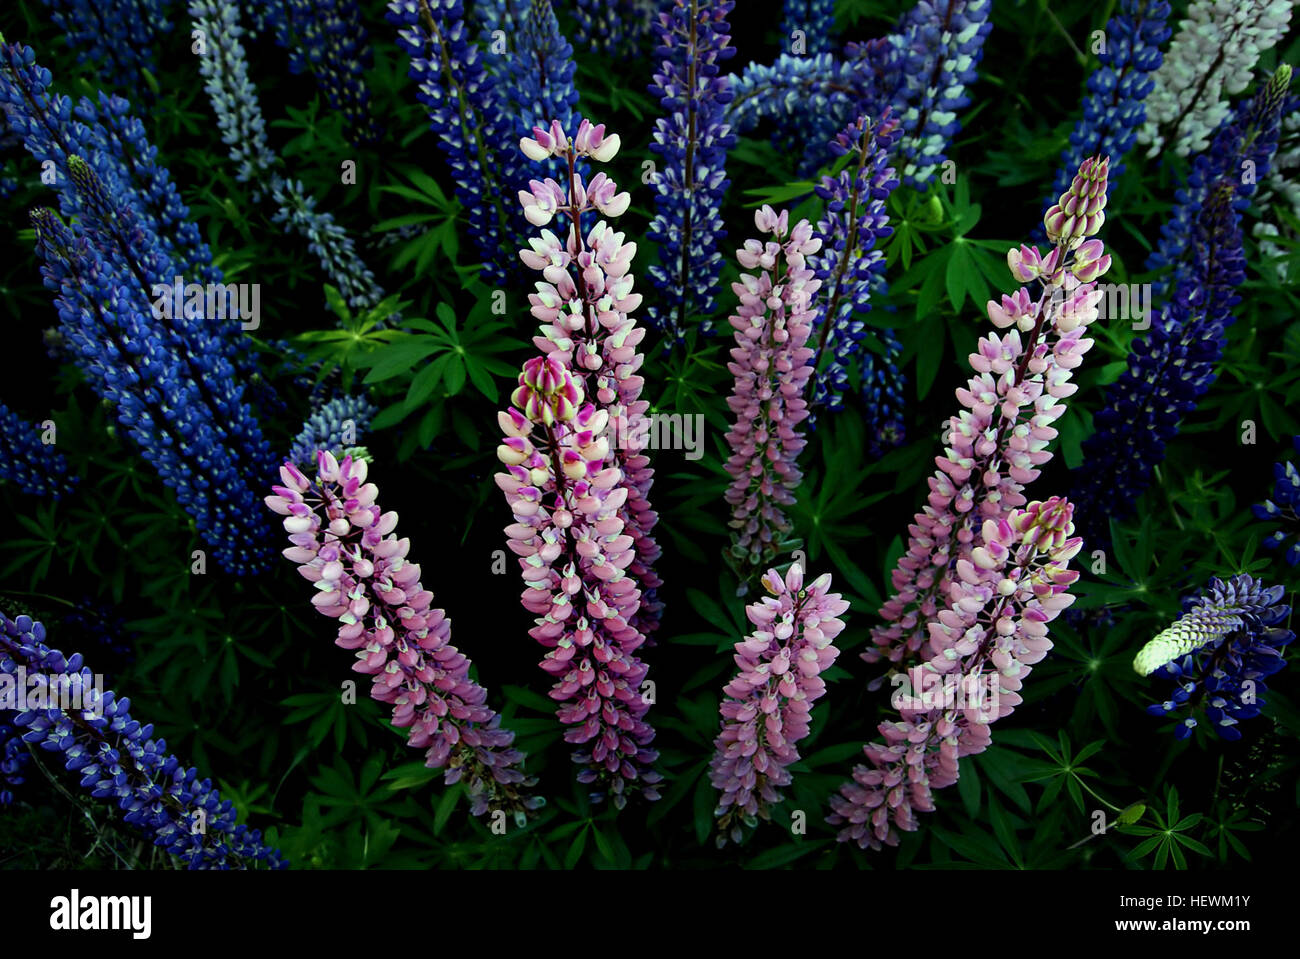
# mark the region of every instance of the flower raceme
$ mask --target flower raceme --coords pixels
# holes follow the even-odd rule
[[[49,695],[49,705],[18,710],[8,722],[20,732],[23,744],[61,755],[66,769],[80,774],[80,786],[94,798],[113,801],[122,812],[124,821],[156,846],[181,860],[191,870],[288,866],[278,851],[263,843],[261,833],[237,822],[233,802],[223,799],[210,782],[166,752],[166,741],[152,738],[153,727],[131,717],[129,700],[103,688],[79,653],[68,657],[47,645],[45,627],[24,614],[11,619],[0,612],[0,675],[13,684],[23,674],[28,685],[36,679]],[[0,768],[5,777],[16,777],[22,768],[8,747]]]
[[[346,457],[340,463],[329,451],[317,453],[315,476],[311,479],[289,461],[279,470],[282,481],[265,500],[268,508],[281,515],[292,546],[282,552],[319,591],[311,602],[318,612],[340,622],[336,646],[355,651],[354,671],[372,676],[371,697],[392,707],[392,725],[407,729],[409,746],[426,749],[426,766],[444,770],[447,785],[462,781],[467,785],[473,815],[501,810],[521,819],[541,804],[540,798],[525,795],[524,789],[531,784],[519,767],[524,756],[512,746],[514,734],[500,726],[500,716],[486,704],[487,691],[469,677],[470,660],[450,644],[450,622],[442,609],[431,609],[433,594],[421,586],[421,567],[407,560],[411,542],[396,538],[397,513],[383,512],[376,503],[378,488],[367,481],[367,462]]]
[[[796,461],[807,441],[797,427],[809,415],[806,395],[814,351],[806,345],[812,332],[813,298],[822,284],[806,260],[822,248],[807,219],[790,228],[788,210],[778,213],[766,205],[755,213],[755,227],[770,240],[749,239],[736,255],[741,267],[758,273],[743,273],[733,287],[740,303],[730,321],[736,336],[728,367],[735,379],[728,405],[736,419],[726,438],[732,452],[725,466],[732,479],[725,496],[731,510],[732,545],[729,556],[744,586],[754,572],[773,561],[792,525],[782,508],[794,504],[794,492],[803,478]]]
[[[593,407],[606,413],[616,441],[609,446],[609,464],[618,466],[627,498],[618,513],[636,548],[628,571],[643,593],[630,625],[648,636],[658,628],[662,608],[655,595],[660,582],[654,568],[661,551],[651,532],[659,520],[648,500],[654,477],[644,450],[650,439],[643,428],[650,403],[641,397],[645,379],[638,373],[644,357],[638,350],[647,332],[630,316],[642,303],[630,269],[637,247],[607,223],[627,210],[631,199],[602,171],[586,182],[577,166],[581,160],[608,162],[618,153],[620,138],[583,119],[571,137],[557,120],[520,141],[520,149],[532,161],[549,165],[558,158],[567,169],[566,183],[532,180],[518,198],[530,223],[542,229],[519,254],[524,266],[543,275],[529,298],[532,316],[542,324],[534,343],[570,371]],[[557,219],[563,239],[547,227]],[[584,221],[594,216],[595,223],[586,229]]]
[[[900,831],[915,831],[919,825],[916,813],[934,810],[932,791],[957,782],[960,758],[983,751],[991,743],[990,724],[1009,715],[1020,702],[1022,682],[1051,649],[1047,625],[1074,601],[1067,591],[1080,574],[1067,566],[1082,547],[1082,538],[1073,536],[1072,505],[1057,497],[984,519],[978,544],[955,563],[955,574],[946,587],[944,608],[928,620],[921,664],[908,672],[914,686],[926,688],[931,677],[959,677],[960,700],[905,697],[899,701],[899,720],[880,723],[881,742],[870,744],[864,750],[870,765],[855,766],[853,780],[832,797],[829,823],[840,827],[838,840],[877,850],[884,845],[897,845]]]
[[[560,704],[556,715],[567,728],[564,740],[580,747],[572,757],[581,768],[577,779],[592,786],[595,798],[610,796],[619,809],[635,791],[656,800],[660,775],[651,768],[658,755],[650,746],[655,732],[644,719],[651,701],[642,687],[648,669],[635,655],[645,637],[633,624],[642,599],[636,579],[627,572],[635,556],[634,538],[626,533],[621,511],[629,496],[620,468],[612,462],[605,433],[610,414],[587,401],[579,380],[556,353],[528,360],[512,398],[513,408],[498,414],[504,438],[497,455],[508,471],[495,476],[516,521],[505,529],[509,547],[518,557],[525,584],[521,604],[538,618],[529,634],[548,650],[540,666],[557,680],[549,695]]]
[[[985,337],[969,360],[976,375],[956,395],[964,409],[948,423],[945,454],[937,458],[927,503],[909,527],[908,548],[891,576],[895,592],[880,611],[886,624],[872,630],[873,645],[862,657],[869,663],[888,662],[891,672],[902,672],[923,653],[930,629],[959,575],[959,563],[970,560],[988,520],[1003,520],[1026,501],[1022,491],[1052,456],[1048,446],[1058,433],[1051,424],[1065,412],[1063,401],[1077,390],[1070,377],[1093,342],[1085,337],[1102,295],[1094,283],[1111,265],[1101,241],[1091,237],[1103,224],[1108,161],[1097,157],[1083,162],[1071,185],[1044,217],[1045,230],[1055,246],[1044,256],[1037,248],[1024,246],[1008,251],[1008,266],[1016,280],[1041,286],[1036,297],[1025,287],[986,306],[990,321],[1007,333]]]
[[[1291,608],[1280,603],[1286,589],[1282,586],[1266,587],[1246,573],[1225,580],[1213,578],[1204,593],[1187,603],[1187,613],[1143,647],[1133,662],[1136,673],[1176,683],[1169,700],[1147,707],[1150,714],[1160,716],[1202,709],[1221,739],[1240,740],[1239,721],[1259,715],[1266,687],[1263,680],[1286,666],[1279,649],[1294,640],[1294,633],[1285,626]],[[1199,722],[1190,714],[1173,728],[1178,739],[1188,738]]]
[[[841,617],[850,605],[830,590],[831,576],[826,573],[805,586],[802,567],[796,562],[783,577],[773,568],[761,579],[769,595],[746,608],[746,616],[756,629],[735,646],[735,661],[740,670],[724,689],[725,697],[720,707],[722,722],[710,768],[711,782],[721,793],[715,813],[720,831],[718,843],[742,840],[745,827],[770,818],[771,808],[782,801],[781,788],[793,781],[788,766],[799,759],[796,743],[808,735],[812,705],[826,690],[821,674],[833,664],[839,652],[832,642],[845,626]]]

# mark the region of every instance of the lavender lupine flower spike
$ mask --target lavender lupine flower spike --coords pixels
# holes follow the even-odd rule
[[[15,484],[23,493],[56,499],[74,490],[79,478],[69,474],[66,460],[53,443],[48,444],[41,441],[43,428],[40,424],[24,420],[0,402],[0,478]]]
[[[754,631],[735,646],[738,673],[724,689],[725,697],[720,707],[722,723],[710,769],[711,782],[722,794],[715,812],[719,825],[718,845],[742,840],[745,828],[770,818],[771,807],[782,802],[781,789],[793,780],[787,767],[800,758],[795,743],[808,735],[812,703],[826,692],[821,674],[832,665],[839,653],[832,642],[845,626],[841,617],[850,605],[836,593],[830,593],[831,576],[826,573],[805,587],[801,565],[794,563],[783,578],[775,568],[764,575],[762,584],[771,595],[745,609]]]
[[[884,202],[899,183],[888,156],[899,134],[897,121],[888,110],[878,123],[863,115],[838,135],[831,148],[837,156],[853,155],[848,167],[836,177],[825,176],[816,192],[826,203],[825,216],[817,223],[816,234],[822,241],[822,249],[808,260],[822,284],[817,306],[812,407],[838,411],[843,405],[843,392],[849,383],[848,364],[857,354],[866,329],[858,315],[870,311],[872,295],[883,288],[884,255],[883,242],[893,233]],[[901,410],[889,401],[868,408],[870,435],[873,453],[892,446],[901,438]],[[880,375],[872,357],[864,357],[863,382],[871,386]],[[898,343],[886,330],[883,337],[889,346]],[[893,392],[897,382],[884,384]]]
[[[1124,170],[1123,159],[1131,148],[1146,118],[1145,102],[1155,83],[1153,74],[1162,63],[1161,46],[1171,33],[1167,21],[1171,8],[1166,0],[1121,0],[1120,9],[1107,23],[1104,32],[1105,49],[1098,54],[1099,65],[1089,78],[1081,116],[1070,136],[1053,188],[1053,198],[1067,189],[1074,172],[1087,156],[1109,155],[1111,183],[1115,182]],[[1039,227],[1037,239],[1043,237]]]
[[[723,261],[717,245],[726,236],[720,210],[729,182],[725,174],[726,152],[736,141],[724,119],[724,109],[731,99],[731,77],[719,75],[719,63],[734,55],[727,18],[734,5],[732,0],[673,0],[671,8],[659,14],[657,59],[662,63],[648,91],[659,99],[665,115],[657,120],[651,149],[663,165],[653,176],[656,212],[647,235],[659,245],[660,263],[647,271],[659,295],[647,310],[647,321],[669,337],[669,343],[682,339],[695,319],[708,318],[715,308],[715,292]]]
[[[1187,613],[1143,647],[1134,661],[1135,672],[1175,682],[1170,698],[1146,709],[1151,715],[1168,716],[1185,710],[1192,712],[1202,710],[1220,738],[1233,741],[1243,738],[1238,722],[1258,716],[1267,689],[1263,680],[1286,666],[1279,649],[1293,641],[1294,633],[1284,625],[1291,609],[1280,602],[1286,590],[1281,585],[1269,588],[1245,573],[1225,581],[1213,578],[1203,594],[1187,602]],[[1190,737],[1198,722],[1196,716],[1187,716],[1173,728],[1178,739]]]
[[[320,451],[312,479],[287,462],[279,472],[284,485],[274,487],[275,495],[266,497],[267,507],[281,515],[292,546],[283,553],[318,590],[311,603],[320,613],[340,622],[336,646],[355,651],[354,671],[372,676],[371,697],[392,707],[392,724],[408,730],[408,744],[426,750],[426,766],[445,770],[444,783],[466,782],[474,816],[497,810],[513,813],[517,819],[541,805],[541,797],[527,797],[524,788],[532,784],[519,767],[524,756],[512,746],[514,733],[500,726],[500,716],[486,704],[487,691],[469,677],[470,660],[450,644],[450,622],[442,609],[431,609],[433,594],[421,586],[421,567],[407,560],[410,540],[396,538],[397,514],[379,509],[375,484],[367,482],[367,462],[345,457],[341,463],[330,453]]]
[[[634,557],[632,538],[625,533],[620,510],[628,496],[619,467],[609,463],[608,413],[587,402],[577,379],[556,354],[530,359],[525,365],[509,409],[498,414],[504,438],[497,455],[508,471],[495,476],[516,521],[506,529],[509,547],[518,557],[525,584],[522,605],[538,617],[529,634],[548,650],[540,666],[557,679],[549,695],[560,704],[557,716],[566,727],[565,740],[580,747],[572,756],[581,769],[577,780],[593,787],[593,799],[611,795],[615,808],[622,808],[634,792],[657,800],[660,777],[652,768],[658,754],[650,747],[655,733],[644,718],[650,704],[642,687],[648,669],[634,654],[645,638],[631,623],[641,600],[636,580],[627,571]]]
[[[47,704],[18,711],[10,721],[27,745],[63,755],[65,768],[80,774],[80,785],[95,798],[113,801],[124,813],[123,820],[155,845],[182,860],[189,869],[253,868],[260,863],[274,869],[288,866],[278,851],[263,844],[260,832],[237,823],[233,802],[223,801],[210,782],[166,752],[166,742],[152,738],[153,727],[131,718],[129,700],[102,689],[102,681],[84,664],[80,653],[67,657],[47,645],[44,626],[23,614],[11,620],[0,612],[0,677],[10,689],[25,688],[29,699],[39,688]]]
[[[788,210],[778,214],[766,204],[754,215],[758,232],[772,236],[766,242],[751,238],[736,254],[742,269],[759,270],[758,274],[743,273],[733,287],[740,303],[730,322],[736,334],[729,367],[735,379],[728,405],[736,420],[726,437],[732,452],[725,467],[732,480],[725,497],[731,508],[732,543],[728,556],[740,579],[742,594],[753,572],[770,564],[780,551],[791,526],[783,508],[791,505],[802,476],[796,461],[807,441],[798,427],[808,416],[806,397],[813,350],[807,346],[812,330],[813,298],[822,284],[806,260],[822,247],[806,219],[790,228]]]
[[[642,590],[641,602],[628,621],[639,632],[648,635],[657,630],[662,610],[655,591],[662,584],[654,568],[661,552],[652,532],[659,519],[649,500],[654,475],[646,455],[649,402],[641,398],[644,380],[639,371],[643,358],[637,349],[647,333],[630,316],[642,302],[630,270],[637,244],[624,242],[624,234],[614,231],[604,217],[615,218],[627,210],[631,197],[603,173],[597,173],[585,186],[577,165],[585,159],[606,163],[617,153],[620,139],[583,119],[572,139],[557,122],[520,142],[524,153],[537,164],[561,160],[568,168],[565,186],[552,179],[530,181],[529,190],[518,192],[525,216],[535,227],[547,227],[558,214],[567,225],[563,241],[547,228],[518,255],[528,269],[542,272],[543,279],[529,297],[532,315],[543,324],[534,342],[542,351],[559,359],[577,379],[596,409],[606,412],[613,439],[608,461],[619,468],[628,499],[618,512],[636,551],[628,571]],[[583,225],[584,217],[597,219],[588,231]]]
[[[1155,75],[1155,88],[1147,99],[1146,122],[1138,134],[1138,143],[1150,146],[1148,157],[1170,148],[1181,157],[1203,151],[1231,112],[1223,94],[1238,95],[1250,85],[1254,67],[1262,52],[1271,48],[1286,36],[1291,14],[1292,0],[1193,0]]]
[[[1104,223],[1108,161],[1093,157],[1082,164],[1070,188],[1046,214],[1044,224],[1054,248],[1044,257],[1034,246],[1008,250],[1008,265],[1016,280],[1042,284],[1036,297],[1025,288],[986,305],[990,320],[999,328],[1015,327],[1002,336],[989,335],[969,357],[975,376],[956,395],[964,409],[948,423],[945,454],[936,459],[937,470],[930,479],[927,503],[909,528],[908,548],[891,576],[895,593],[879,611],[886,624],[872,629],[873,646],[861,655],[868,663],[885,662],[897,673],[922,656],[932,624],[957,578],[961,560],[969,560],[985,520],[1006,520],[1008,511],[1026,502],[1022,491],[1052,456],[1048,446],[1058,433],[1051,424],[1065,411],[1062,401],[1078,389],[1068,380],[1094,342],[1084,337],[1103,294],[1094,285],[1111,266],[1101,241],[1092,238]]]
[[[1080,576],[1067,565],[1082,547],[1082,539],[1073,535],[1072,506],[1062,499],[1052,498],[985,519],[968,556],[958,560],[943,609],[929,620],[924,663],[908,671],[909,687],[898,691],[894,701],[900,720],[882,722],[878,728],[884,740],[864,747],[869,764],[856,766],[851,781],[832,797],[828,822],[839,827],[838,840],[873,849],[899,843],[898,831],[915,831],[919,824],[916,813],[934,810],[932,791],[957,782],[961,757],[981,752],[991,743],[990,724],[1009,715],[1022,700],[1018,693],[1031,670],[1052,649],[1047,625],[1074,601],[1067,588]]]

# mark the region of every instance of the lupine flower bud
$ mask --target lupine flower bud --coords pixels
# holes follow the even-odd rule
[[[1058,246],[1072,251],[1078,248],[1084,240],[1098,233],[1105,219],[1104,210],[1107,199],[1108,158],[1095,157],[1084,161],[1074,178],[1070,187],[1046,213],[1043,222],[1049,241]]]

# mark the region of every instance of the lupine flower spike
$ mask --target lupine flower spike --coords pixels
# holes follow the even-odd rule
[[[1021,701],[1018,691],[1033,668],[1052,649],[1047,625],[1074,601],[1067,590],[1080,574],[1067,566],[1083,545],[1073,534],[1072,505],[1056,497],[984,519],[974,550],[958,561],[941,610],[929,620],[922,662],[908,671],[908,684],[895,699],[899,720],[882,722],[878,728],[884,740],[864,747],[869,764],[855,767],[852,780],[833,797],[828,822],[839,827],[838,840],[873,849],[897,845],[900,831],[914,831],[920,826],[916,813],[934,811],[933,790],[951,785],[959,779],[959,759],[985,750],[991,741],[990,724],[1009,715]]]
[[[421,586],[421,567],[407,560],[411,541],[395,537],[397,514],[380,510],[376,484],[367,482],[367,462],[346,457],[340,463],[330,452],[319,452],[313,479],[288,462],[280,470],[282,482],[266,500],[267,507],[281,515],[292,546],[283,553],[318,591],[311,602],[318,612],[339,622],[336,646],[355,651],[354,671],[372,676],[371,697],[392,707],[392,725],[408,730],[408,745],[425,750],[427,767],[445,770],[444,783],[465,782],[474,816],[497,810],[509,812],[520,822],[543,801],[525,791],[532,784],[520,767],[524,756],[512,746],[514,734],[500,725],[500,716],[486,704],[487,691],[469,676],[471,661],[450,644],[450,622],[442,609],[432,608],[433,594]]]
[[[924,656],[931,629],[959,577],[960,563],[970,560],[988,520],[1001,521],[1026,501],[1023,491],[1052,457],[1048,446],[1058,433],[1052,424],[1066,411],[1062,402],[1078,389],[1069,380],[1094,342],[1085,336],[1102,295],[1094,282],[1109,269],[1111,259],[1095,236],[1105,219],[1107,159],[1094,157],[1083,162],[1070,187],[1043,217],[1046,232],[1054,247],[1045,257],[1035,246],[1009,249],[1007,263],[1015,280],[1040,285],[1037,296],[1025,288],[986,305],[990,322],[1007,333],[983,338],[969,360],[976,375],[956,395],[963,409],[948,422],[944,455],[937,458],[927,503],[909,527],[908,548],[891,576],[895,593],[879,611],[886,624],[872,630],[873,645],[862,656],[869,663],[887,662],[891,673],[903,671]]]
[[[509,548],[517,555],[526,586],[521,599],[525,608],[538,617],[529,634],[548,650],[540,666],[557,680],[549,695],[560,704],[557,716],[566,727],[565,741],[580,747],[572,756],[580,768],[578,780],[593,787],[593,799],[611,798],[620,809],[635,792],[657,800],[660,776],[652,767],[658,755],[650,746],[655,733],[644,718],[650,706],[645,667],[635,654],[645,638],[631,623],[642,599],[635,579],[627,573],[634,557],[633,537],[626,535],[620,511],[629,496],[618,465],[612,465],[606,432],[610,414],[588,402],[577,378],[555,353],[526,362],[509,409],[498,414],[504,437],[497,456],[508,470],[495,476],[516,521],[506,529]]]
[[[647,332],[631,316],[641,302],[630,267],[637,248],[607,222],[625,213],[631,201],[604,172],[595,174],[587,184],[577,166],[584,160],[608,163],[619,150],[619,137],[584,119],[572,139],[557,121],[521,141],[521,149],[530,160],[544,164],[557,159],[568,168],[564,185],[552,179],[529,181],[529,189],[518,192],[528,222],[543,229],[519,255],[525,267],[543,274],[529,298],[532,316],[543,324],[533,343],[568,368],[594,407],[608,414],[610,464],[618,467],[628,499],[618,511],[627,533],[633,538],[635,554],[628,571],[643,593],[630,624],[647,636],[657,630],[662,608],[655,595],[660,582],[654,566],[661,552],[652,532],[659,519],[649,501],[654,476],[644,449],[648,446],[649,402],[641,398],[645,379],[638,373],[644,357],[638,349]],[[563,240],[547,227],[556,217],[565,230]],[[594,226],[583,224],[594,217]]]
[[[839,656],[833,641],[845,626],[841,617],[850,605],[837,593],[830,592],[831,576],[826,573],[805,586],[801,565],[794,563],[783,578],[775,568],[761,578],[769,595],[745,609],[754,631],[734,646],[738,673],[725,688],[721,709],[722,723],[710,769],[711,782],[721,793],[715,813],[719,826],[718,845],[742,841],[745,829],[770,818],[772,808],[783,800],[781,789],[793,781],[788,767],[800,758],[796,743],[809,734],[812,705],[827,690],[821,675]]]
[[[1270,549],[1285,549],[1285,561],[1293,567],[1300,563],[1300,472],[1293,461],[1279,461],[1274,466],[1275,484],[1272,498],[1252,507],[1255,516],[1266,523],[1277,525],[1264,540],[1264,545]],[[1292,438],[1295,449],[1300,453],[1300,434]]]
[[[732,480],[725,497],[731,508],[732,543],[728,556],[741,582],[742,595],[752,574],[770,564],[784,547],[791,524],[784,510],[795,502],[794,492],[803,477],[796,461],[807,441],[798,426],[809,416],[806,396],[814,351],[807,345],[812,332],[813,298],[822,284],[806,259],[820,251],[822,243],[806,219],[790,228],[788,210],[778,214],[766,204],[755,215],[755,227],[770,240],[749,239],[736,255],[741,267],[758,273],[743,273],[733,287],[740,304],[730,321],[736,336],[728,367],[736,379],[728,403],[735,420],[726,438],[732,452],[725,467]]]
[[[14,714],[7,722],[20,731],[23,744],[61,755],[65,768],[80,775],[80,786],[94,798],[111,801],[123,812],[123,820],[156,846],[176,857],[189,869],[282,868],[288,865],[277,850],[266,846],[259,832],[237,822],[233,803],[222,798],[211,782],[167,753],[165,741],[152,738],[153,726],[131,718],[130,700],[102,688],[102,679],[92,672],[79,653],[68,657],[47,645],[44,625],[23,614],[12,619],[0,612],[0,677],[11,690],[24,683],[29,707]],[[16,778],[14,751],[8,748],[0,761],[0,774]],[[36,694],[45,697],[46,707],[32,705]]]
[[[1227,580],[1212,579],[1204,594],[1188,601],[1186,614],[1143,647],[1133,662],[1136,673],[1174,682],[1171,698],[1147,708],[1150,714],[1160,716],[1202,712],[1222,739],[1241,740],[1240,721],[1258,716],[1267,688],[1263,680],[1286,666],[1279,649],[1294,640],[1294,633],[1284,625],[1291,609],[1280,602],[1286,590],[1281,586],[1267,587],[1245,573]],[[1173,727],[1177,739],[1188,738],[1199,723],[1195,715],[1187,715]]]

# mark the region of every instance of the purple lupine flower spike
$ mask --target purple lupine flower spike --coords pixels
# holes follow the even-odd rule
[[[367,481],[367,462],[346,456],[341,463],[329,452],[321,451],[311,480],[289,461],[280,469],[282,484],[265,500],[268,507],[281,515],[292,546],[283,553],[319,591],[311,602],[320,613],[340,622],[336,645],[356,652],[353,671],[372,676],[371,697],[392,707],[392,724],[408,730],[408,744],[426,750],[426,766],[445,770],[444,783],[466,782],[474,815],[500,810],[512,813],[518,821],[543,801],[524,792],[532,783],[519,768],[524,756],[512,746],[514,734],[500,725],[500,716],[486,704],[487,691],[469,677],[470,660],[450,644],[450,623],[442,609],[431,608],[433,594],[421,586],[421,568],[406,559],[411,543],[394,535],[398,514],[382,511],[376,503],[378,488]]]
[[[755,214],[757,230],[772,237],[765,242],[751,238],[736,254],[741,266],[758,274],[744,273],[733,286],[740,303],[731,320],[736,342],[729,367],[736,380],[727,403],[736,419],[726,438],[732,452],[725,467],[732,479],[725,498],[731,509],[732,544],[728,556],[742,582],[741,590],[756,571],[770,564],[782,549],[791,524],[783,509],[795,503],[793,492],[803,478],[796,461],[807,441],[798,427],[809,416],[805,389],[814,369],[809,364],[814,352],[807,344],[812,331],[813,298],[822,284],[806,260],[822,247],[806,219],[790,229],[788,211],[778,214],[768,205]]]
[[[1057,497],[984,520],[968,558],[959,559],[942,610],[928,621],[928,637],[921,664],[908,671],[909,684],[894,697],[899,720],[882,722],[878,728],[884,740],[864,747],[869,764],[855,767],[852,779],[832,799],[828,822],[839,827],[838,840],[877,850],[884,845],[897,845],[900,831],[915,831],[919,824],[916,813],[934,810],[932,791],[957,782],[960,758],[984,751],[991,741],[989,724],[1009,715],[1021,701],[1018,691],[1036,663],[1052,649],[1047,626],[1075,599],[1067,591],[1080,574],[1067,566],[1082,547],[1082,538],[1073,536],[1072,505]]]
[[[891,576],[895,593],[879,611],[886,623],[872,630],[873,645],[861,656],[869,663],[888,662],[890,672],[901,672],[923,656],[931,627],[955,581],[960,560],[969,560],[984,519],[1005,519],[1009,511],[1024,504],[1023,488],[1035,479],[1052,454],[1048,447],[1058,431],[1051,425],[1066,411],[1062,402],[1078,389],[1069,379],[1094,342],[1084,336],[1103,294],[1094,283],[1111,265],[1100,240],[1092,238],[1104,221],[1108,161],[1095,157],[1083,162],[1070,187],[1044,216],[1044,227],[1055,246],[1045,257],[1035,246],[1008,250],[1008,267],[1017,281],[1042,285],[1036,297],[1025,287],[986,306],[992,324],[1008,332],[983,338],[969,360],[975,374],[966,387],[955,392],[963,410],[950,419],[945,437],[946,453],[937,459],[927,503],[909,527],[908,548]]]
[[[509,548],[517,555],[526,587],[521,597],[524,608],[538,617],[529,634],[548,650],[540,666],[557,680],[548,694],[560,704],[556,715],[566,727],[565,740],[580,747],[572,757],[581,768],[578,781],[592,786],[594,799],[611,798],[616,808],[622,808],[634,792],[657,800],[660,775],[652,768],[658,754],[650,747],[655,732],[644,719],[651,702],[643,685],[648,669],[635,655],[645,636],[632,624],[642,599],[636,579],[627,573],[635,554],[633,538],[626,533],[622,509],[629,495],[619,467],[611,462],[607,431],[610,414],[588,402],[578,379],[556,353],[528,360],[512,398],[513,408],[498,414],[504,437],[497,456],[508,470],[495,476],[516,521],[506,528]]]
[[[839,652],[832,642],[845,626],[841,616],[850,606],[838,593],[831,593],[829,573],[805,586],[801,565],[795,563],[783,578],[777,570],[769,570],[761,581],[771,595],[747,607],[746,615],[756,629],[735,646],[738,673],[724,689],[726,697],[721,704],[722,728],[716,740],[709,778],[721,794],[715,813],[719,826],[718,846],[743,840],[744,828],[770,818],[771,808],[782,801],[781,788],[793,781],[788,766],[799,759],[796,743],[808,735],[812,704],[826,692],[821,674],[833,664]]]

